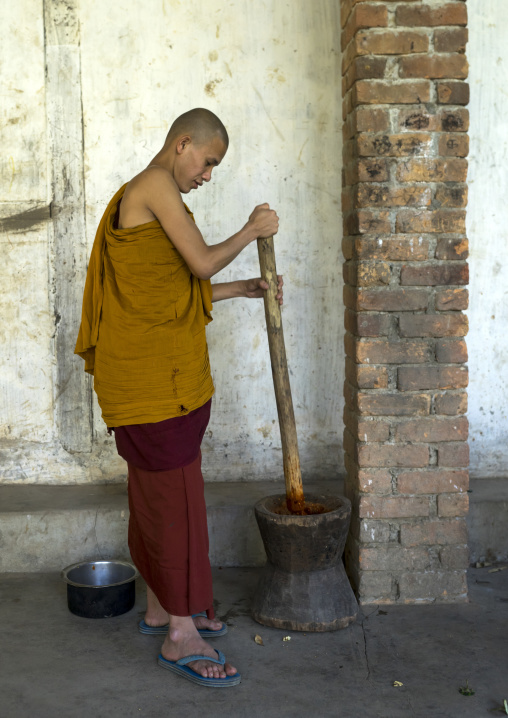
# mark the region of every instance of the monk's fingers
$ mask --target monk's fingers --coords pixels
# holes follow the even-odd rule
[[[278,288],[280,289],[282,288],[284,284],[283,275],[277,275],[278,284]]]

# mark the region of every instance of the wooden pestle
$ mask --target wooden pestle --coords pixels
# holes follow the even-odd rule
[[[276,295],[278,286],[273,237],[257,240],[259,259],[262,278],[270,285],[264,296],[264,305],[273,379],[282,444],[283,462],[286,490],[286,498],[288,510],[294,514],[303,514],[305,502],[303,491],[296,428],[286,355],[280,306]]]

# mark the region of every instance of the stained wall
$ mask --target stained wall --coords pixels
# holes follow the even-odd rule
[[[102,211],[116,189],[147,165],[161,146],[172,119],[193,106],[205,106],[221,116],[230,133],[230,150],[211,183],[186,198],[208,243],[220,241],[241,228],[256,204],[267,201],[278,211],[282,225],[276,243],[278,266],[285,278],[286,295],[283,315],[304,474],[335,476],[342,466],[340,447],[343,373],[340,190],[340,112],[338,7],[333,0],[249,3],[236,0],[226,5],[218,0],[123,2],[108,5],[106,23],[103,4],[95,0],[72,2],[22,0],[2,8],[8,41],[2,45],[3,114],[2,215],[3,354],[2,393],[2,480],[8,482],[90,482],[115,480],[125,472],[123,463],[116,455],[80,360],[71,354],[77,331],[86,263]],[[282,475],[280,441],[261,301],[239,300],[217,303],[208,335],[216,391],[212,419],[202,447],[207,480],[244,480],[274,478]],[[229,267],[217,276],[218,281],[258,275],[257,251],[254,243]]]

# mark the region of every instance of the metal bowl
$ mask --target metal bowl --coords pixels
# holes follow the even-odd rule
[[[95,618],[118,616],[132,609],[135,601],[135,580],[139,575],[137,569],[127,561],[109,561],[101,560],[76,563],[65,568],[61,573],[62,579],[67,583],[67,597],[69,610],[74,614],[82,617]]]

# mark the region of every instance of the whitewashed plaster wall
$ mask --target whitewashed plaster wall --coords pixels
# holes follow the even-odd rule
[[[19,0],[0,4],[3,41],[0,45],[0,137],[3,151],[0,160],[0,362],[0,482],[72,483],[118,480],[125,470],[103,425],[80,360],[72,356],[86,263],[100,214],[113,192],[147,163],[162,143],[171,119],[189,107],[203,105],[219,113],[230,130],[231,148],[211,184],[187,198],[207,239],[215,243],[241,227],[255,203],[268,200],[282,216],[277,242],[278,264],[286,279],[285,332],[305,475],[332,475],[341,469],[343,359],[339,195],[341,187],[337,0],[285,1],[154,0],[107,3],[107,23],[99,0],[66,1]],[[508,475],[507,362],[508,353],[506,267],[508,263],[508,92],[505,0],[467,0],[470,18],[471,141],[468,219],[471,253],[469,360],[472,475],[480,477]],[[217,391],[212,421],[204,442],[205,473],[208,480],[261,479],[280,475],[280,448],[261,303],[240,300],[217,305],[208,338]],[[257,274],[257,259],[254,245],[217,279]]]
[[[3,233],[3,312],[2,435],[2,482],[64,483],[116,480],[125,470],[106,431],[79,358],[72,356],[86,263],[100,216],[113,193],[146,165],[161,146],[172,119],[193,106],[205,106],[221,116],[230,134],[230,150],[210,184],[186,198],[207,241],[218,242],[242,227],[255,204],[266,201],[278,210],[282,224],[275,244],[279,269],[285,276],[284,322],[304,476],[334,476],[342,467],[341,449],[343,372],[340,187],[341,149],[339,26],[337,0],[294,1],[204,0],[125,0],[105,5],[101,0],[2,3],[4,38],[2,49],[3,104],[2,141],[5,148],[1,164]],[[216,392],[211,423],[204,441],[204,469],[207,480],[250,480],[282,477],[280,444],[261,301],[236,300],[217,304],[208,334]],[[220,281],[259,274],[255,243],[216,279]],[[38,215],[26,215],[33,206],[40,206]]]
[[[508,43],[508,18],[506,0],[468,0],[469,26],[468,53],[471,91],[470,112],[471,119],[470,140],[469,198],[467,213],[467,227],[470,240],[470,331],[467,339],[470,371],[469,414],[471,433],[471,474],[479,477],[508,476]]]

